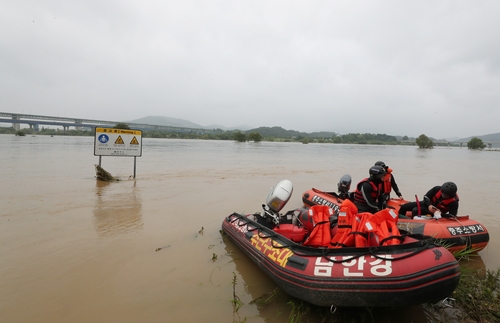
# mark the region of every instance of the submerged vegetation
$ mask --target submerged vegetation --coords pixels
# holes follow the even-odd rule
[[[495,271],[487,270],[479,270],[473,271],[462,268],[461,280],[450,299],[433,304],[422,304],[428,322],[483,323],[491,323],[500,322],[500,268]],[[287,300],[282,298],[288,297],[278,288],[249,302],[262,309],[279,300],[285,301],[290,310],[288,317],[288,322],[316,322],[331,323],[354,322],[392,322],[396,316],[404,314],[405,308],[328,308],[316,306],[294,298]],[[235,315],[244,304],[236,294],[234,287],[237,279],[233,272],[233,290],[232,301]],[[245,318],[239,317],[238,322],[244,322]],[[402,321],[398,318],[397,322]]]
[[[416,143],[419,147],[420,148],[431,148],[434,146],[434,142],[424,134],[422,134],[416,139]]]
[[[467,147],[470,149],[484,149],[486,146],[480,138],[474,137],[467,143]]]
[[[113,176],[107,171],[99,165],[95,164],[96,175],[96,179],[103,181],[111,182],[112,181],[119,181],[119,179]]]
[[[463,322],[479,322],[483,323],[500,322],[500,268],[496,270],[481,270],[471,271],[463,270],[461,276],[460,282],[456,290],[454,291],[453,296],[456,300],[457,306],[459,310],[459,316]]]
[[[470,263],[477,255],[477,250],[470,249],[452,253],[459,261],[461,269],[461,277],[457,287],[449,298],[436,303],[423,304],[418,310],[423,312],[426,317],[425,322],[442,323],[472,323],[476,322],[483,323],[493,323],[500,322],[500,267],[496,270],[480,269],[470,269]],[[255,305],[261,310],[272,307],[278,303],[285,304],[289,310],[288,315],[277,309],[276,316],[284,315],[288,316],[288,322],[319,322],[326,323],[365,322],[369,323],[378,322],[395,322],[412,321],[414,317],[414,308],[370,308],[366,307],[354,308],[337,308],[319,307],[287,295],[277,286],[272,290],[250,301],[248,305]],[[236,294],[237,277],[233,271],[232,283],[233,287],[231,301],[234,310],[233,315],[237,314],[237,319],[232,322],[245,322],[247,318],[238,316],[238,312],[245,305]],[[226,234],[220,230],[223,240],[227,238]]]

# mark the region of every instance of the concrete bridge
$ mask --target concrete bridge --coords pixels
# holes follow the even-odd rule
[[[130,128],[145,131],[155,131],[186,132],[207,133],[211,133],[215,131],[199,128],[193,128],[179,127],[155,125],[147,124],[113,121],[74,118],[66,117],[59,117],[39,115],[23,114],[16,113],[0,112],[0,122],[5,123],[11,123],[15,130],[20,130],[20,124],[28,124],[35,132],[39,130],[40,125],[61,126],[66,131],[71,127],[75,127],[76,130],[81,130],[84,128],[107,127],[111,128],[112,127],[119,123],[126,123]]]

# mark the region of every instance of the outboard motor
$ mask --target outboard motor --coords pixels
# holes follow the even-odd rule
[[[264,211],[262,214],[262,218],[273,221],[274,226],[278,226],[280,222],[280,217],[279,213],[286,204],[290,198],[292,194],[293,190],[293,186],[290,180],[282,180],[275,186],[271,188],[269,192],[266,200],[266,204],[262,205]]]
[[[338,187],[339,197],[343,199],[347,199],[350,197],[350,193],[349,192],[352,180],[350,175],[348,174],[346,174],[342,176],[338,184]]]
[[[276,186],[272,187],[269,193],[266,200],[266,204],[272,211],[277,212],[281,211],[291,197],[293,190],[293,186],[290,180],[281,180]]]
[[[306,229],[302,226],[298,217],[300,212],[299,210],[289,211],[283,216],[279,213],[283,208],[291,197],[293,190],[293,184],[288,180],[282,180],[275,186],[271,188],[266,200],[266,204],[262,205],[264,211],[260,217],[268,224],[265,226],[272,228],[272,230],[296,243],[300,243],[304,241],[307,233]]]

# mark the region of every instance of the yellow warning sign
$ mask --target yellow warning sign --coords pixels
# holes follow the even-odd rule
[[[142,130],[137,130],[117,129],[111,128],[103,128],[95,127],[94,152],[95,156],[123,156],[130,157],[128,156],[138,157],[142,156]]]
[[[124,144],[124,142],[121,136],[118,136],[117,140],[116,138],[115,144]]]

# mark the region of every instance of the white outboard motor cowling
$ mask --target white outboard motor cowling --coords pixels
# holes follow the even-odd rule
[[[290,180],[281,180],[276,186],[272,187],[268,194],[266,201],[266,205],[274,212],[278,213],[283,208],[290,198],[292,194],[293,190],[293,186]]]

